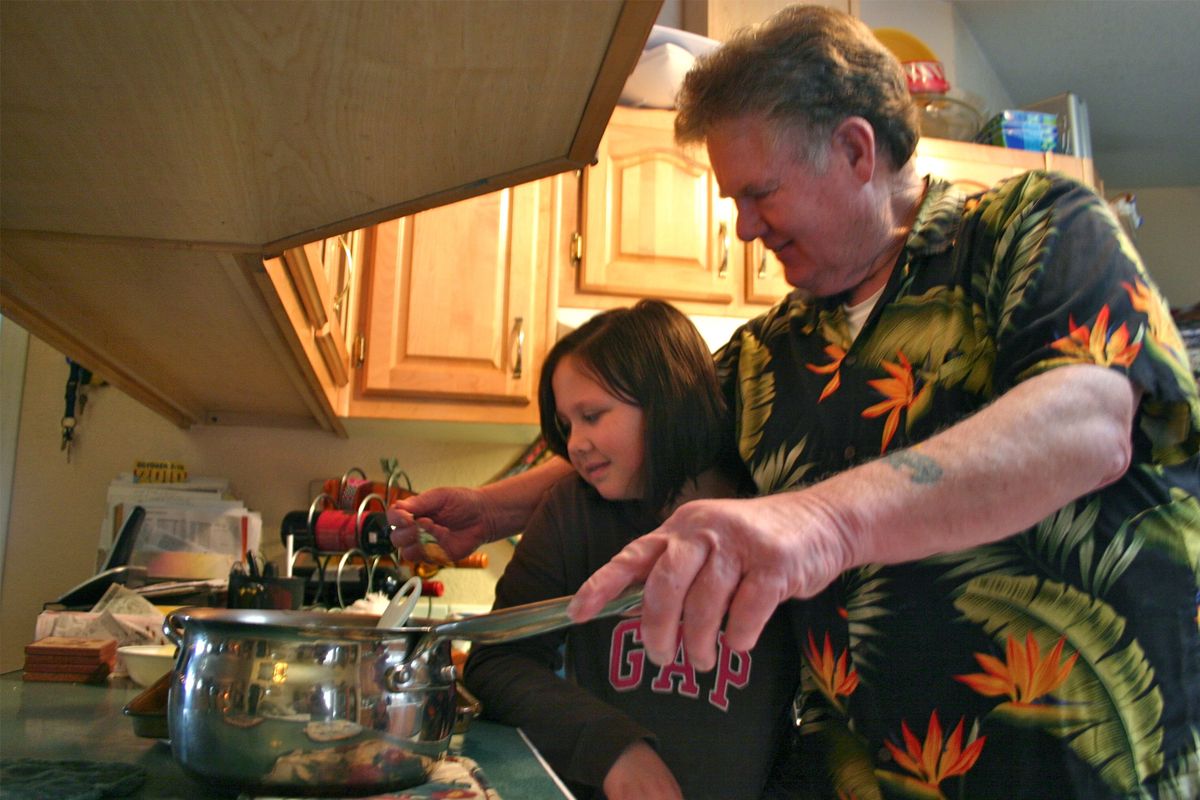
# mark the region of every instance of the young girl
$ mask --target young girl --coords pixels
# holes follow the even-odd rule
[[[474,648],[465,669],[465,686],[480,698],[489,718],[521,727],[579,798],[754,798],[760,794],[788,720],[786,713],[798,680],[798,660],[788,624],[777,613],[752,652],[734,652],[722,646],[715,670],[699,674],[681,647],[674,662],[659,669],[642,653],[639,619],[601,619],[534,639]],[[539,389],[541,430],[552,451],[568,459],[576,471],[551,488],[527,528],[496,590],[495,609],[574,593],[590,575],[633,539],[654,529],[678,505],[695,497],[733,496],[750,486],[733,446],[711,355],[692,323],[670,304],[644,300],[633,307],[601,313],[556,343],[543,366]]]

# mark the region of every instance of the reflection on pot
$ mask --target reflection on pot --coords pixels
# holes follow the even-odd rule
[[[383,636],[374,628],[374,618],[301,612],[206,609],[184,609],[168,615],[168,632],[181,639],[181,660],[168,705],[173,754],[183,767],[210,784],[241,791],[259,788],[308,794],[377,793],[424,783],[433,764],[447,751],[455,714],[453,674],[448,641],[433,651],[423,683],[392,692],[387,683],[408,659],[412,645],[425,629]]]

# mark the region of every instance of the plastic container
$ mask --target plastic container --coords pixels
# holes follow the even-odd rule
[[[983,126],[975,140],[980,143],[1016,149],[1039,151],[1056,151],[1059,147],[1059,134],[1056,115],[1018,109],[1008,109],[994,116]]]

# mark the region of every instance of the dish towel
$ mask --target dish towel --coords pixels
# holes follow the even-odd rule
[[[480,767],[473,760],[463,756],[447,755],[440,760],[433,769],[428,782],[412,788],[369,796],[362,800],[451,800],[501,800],[499,793],[491,787]],[[254,796],[253,800],[292,800],[291,798]],[[252,800],[251,796],[242,794],[238,800]]]
[[[78,760],[58,760],[23,758],[0,759],[0,799],[5,800],[97,800],[127,796],[138,789],[145,781],[146,771],[142,766],[120,762],[101,762]]]

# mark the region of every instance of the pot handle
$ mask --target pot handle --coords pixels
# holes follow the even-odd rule
[[[389,669],[384,683],[391,692],[402,691],[416,681],[428,681],[429,655],[448,640],[466,640],[476,643],[487,644],[520,639],[568,627],[574,624],[565,612],[573,596],[565,596],[507,608],[459,620],[441,623],[426,630],[415,643],[406,661],[401,665]],[[640,605],[644,589],[640,585],[629,588],[605,605],[592,619],[617,615]],[[453,681],[454,669],[449,663],[442,667],[441,680]]]
[[[487,643],[513,640],[548,632],[573,625],[572,620],[566,615],[566,608],[574,596],[566,596],[508,608],[460,620],[435,625],[430,631],[430,638],[435,640],[458,639],[481,643]],[[625,612],[641,603],[643,590],[640,585],[628,589],[607,604],[594,618],[608,617]]]
[[[177,611],[172,611],[166,615],[163,624],[162,629],[165,636],[169,641],[177,646],[181,652],[183,648],[183,625],[176,622]]]

